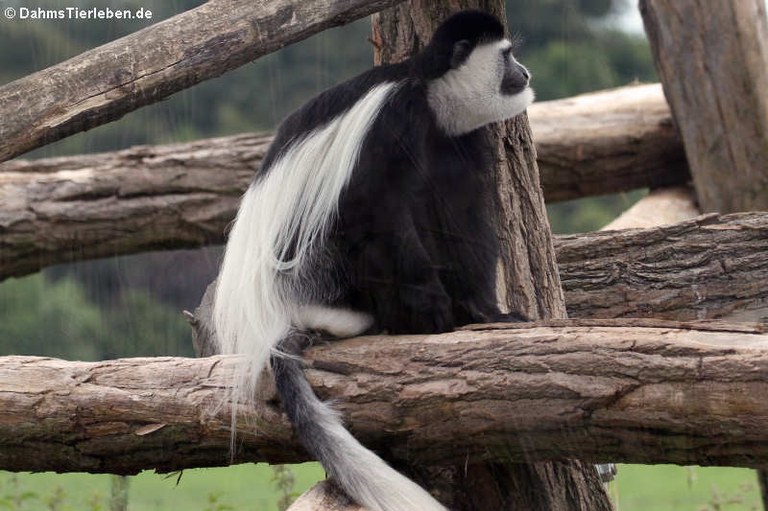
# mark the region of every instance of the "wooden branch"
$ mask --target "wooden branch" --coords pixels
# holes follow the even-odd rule
[[[267,135],[248,134],[179,144],[136,147],[118,152],[27,161],[19,160],[0,163],[0,279],[27,274],[52,264],[165,248],[183,248],[223,242],[223,233],[236,212],[238,200],[258,168],[271,138]],[[685,180],[682,147],[671,126],[659,85],[627,88],[532,106],[529,114],[535,136],[545,195],[552,200],[570,198],[581,193],[606,193],[629,189],[622,182],[637,186],[653,186],[667,182],[649,169],[664,170],[672,181]],[[647,180],[624,172],[631,166],[648,173]],[[602,174],[590,173],[589,169],[601,170]]]
[[[3,163],[0,177],[0,279],[35,272],[48,265],[71,261],[133,253],[154,249],[191,247],[223,242],[225,229],[234,216],[240,197],[258,168],[271,138],[267,136],[246,135],[163,146],[141,146],[115,153]]]
[[[395,4],[400,0],[272,0],[255,2],[251,0],[210,0],[201,6],[89,51],[64,62],[0,87],[0,162],[40,146],[117,119],[128,113],[202,81],[215,77],[266,54],[328,28],[349,22]]]
[[[721,317],[740,310],[739,320],[758,321],[768,316],[768,270],[768,213],[745,213],[721,216],[711,214],[669,226],[621,231],[604,231],[580,235],[560,236],[557,243],[559,266],[570,317],[648,317],[686,319]]]
[[[682,135],[702,210],[726,213],[740,211],[768,210],[768,82],[768,22],[764,0],[743,0],[736,2],[701,2],[697,0],[641,0],[640,6],[657,68]]]
[[[768,400],[768,337],[762,329],[736,325],[662,322],[657,320],[593,321],[562,320],[548,324],[487,325],[444,335],[358,338],[311,349],[306,356],[313,367],[306,374],[321,397],[336,399],[355,436],[392,459],[428,464],[449,461],[520,461],[555,460],[576,457],[584,460],[713,465],[754,466],[768,463]],[[154,468],[163,471],[230,464],[228,416],[225,387],[231,380],[236,360],[230,357],[128,359],[89,363],[19,356],[0,358],[0,469],[105,472],[126,474]],[[255,412],[246,407],[238,412],[239,442],[233,461],[295,462],[307,459],[274,402],[273,389],[265,389]]]
[[[547,201],[564,200],[629,191],[639,188],[652,188],[684,184],[690,179],[682,143],[659,84],[623,87],[554,101],[535,103],[528,110],[535,142],[542,183]]]

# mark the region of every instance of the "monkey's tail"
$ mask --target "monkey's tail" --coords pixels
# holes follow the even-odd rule
[[[422,488],[390,467],[378,456],[363,446],[346,430],[338,413],[316,396],[304,375],[300,356],[307,341],[307,333],[292,333],[281,342],[277,351],[285,355],[273,355],[271,361],[277,389],[283,408],[293,425],[298,436],[309,453],[316,458],[335,481],[351,498],[369,511],[448,511]]]

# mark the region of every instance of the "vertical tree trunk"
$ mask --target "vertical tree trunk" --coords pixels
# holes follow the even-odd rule
[[[566,316],[565,303],[557,269],[551,233],[547,220],[527,115],[521,115],[499,128],[497,139],[498,166],[495,177],[498,189],[497,222],[503,257],[501,269],[504,292],[502,298],[509,308],[533,318],[561,318]],[[558,511],[573,510],[598,511],[612,509],[594,467],[575,461],[558,463],[502,464],[494,463],[418,468],[413,475],[422,484],[431,488],[446,505],[455,510],[489,510]],[[483,9],[505,20],[504,3],[498,0],[411,0],[373,16],[373,42],[376,48],[374,62],[380,64],[400,61],[422,48],[441,21],[457,10],[469,8]]]
[[[768,24],[764,0],[714,1],[692,0],[640,0],[640,8],[664,91],[682,135],[697,195],[703,211],[725,213],[768,209]]]

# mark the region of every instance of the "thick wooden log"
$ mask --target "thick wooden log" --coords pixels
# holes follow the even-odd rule
[[[335,399],[356,437],[391,458],[427,465],[453,461],[538,461],[575,457],[586,460],[713,465],[752,466],[768,464],[768,400],[768,337],[761,328],[707,323],[677,323],[652,320],[595,321],[563,320],[548,324],[493,325],[435,336],[369,337],[336,342],[309,350],[307,375],[321,397]],[[1,469],[135,473],[144,469],[170,470],[230,464],[229,414],[225,388],[231,380],[236,360],[230,357],[129,359],[84,363],[32,357],[4,357],[0,359],[0,457]],[[238,412],[238,448],[233,461],[295,462],[307,459],[277,406],[272,389],[265,388],[255,409],[246,406]]]
[[[146,249],[173,246],[187,246],[223,241],[222,233],[237,204],[238,188],[248,184],[254,168],[216,172],[227,160],[220,155],[230,151],[223,142],[185,145],[185,152],[167,146],[168,152],[137,149],[120,153],[111,165],[94,156],[94,165],[70,171],[55,160],[44,161],[57,171],[47,175],[45,164],[36,169],[35,185],[17,186],[28,170],[0,172],[0,197],[21,215],[11,222],[7,213],[0,215],[0,277],[29,273],[49,264],[88,257],[128,253],[127,244]],[[556,250],[571,317],[603,317],[650,316],[673,319],[716,318],[744,308],[744,320],[764,317],[768,290],[759,284],[768,280],[764,256],[768,234],[768,215],[759,213],[721,217],[711,216],[667,227],[638,231],[598,233],[557,237]],[[239,143],[241,161],[257,165],[266,145],[260,137],[247,137]],[[81,231],[82,222],[89,222],[93,229]],[[115,226],[115,217],[123,218],[123,227]],[[198,200],[181,201],[181,196]]]
[[[535,143],[546,201],[568,200],[590,196],[624,192],[640,188],[653,188],[685,184],[690,178],[681,139],[659,83],[624,87],[577,96],[570,98],[533,104],[528,111]]]
[[[236,212],[237,198],[246,189],[272,138],[268,135],[248,134],[178,144],[135,147],[118,152],[27,161],[21,160],[0,163],[0,279],[34,272],[48,265],[77,260],[132,253],[159,248],[181,248],[223,242],[222,234]],[[573,198],[579,194],[606,193],[625,190],[632,186],[652,186],[686,179],[682,146],[670,126],[669,115],[659,85],[625,88],[532,106],[529,116],[535,137],[545,196],[552,200]],[[660,177],[649,169],[663,169],[670,177]],[[625,172],[631,167],[643,172],[635,175]]]
[[[291,506],[288,511],[367,511],[353,502],[330,480],[323,480],[318,483],[309,490],[300,496]]]
[[[615,318],[620,317],[647,317],[685,319],[701,319],[727,316],[744,321],[760,321],[768,317],[768,265],[768,215],[764,213],[745,213],[721,216],[710,214],[676,224],[654,228],[599,232],[557,237],[558,261],[571,317]]]
[[[31,273],[51,264],[134,253],[155,249],[192,247],[223,242],[225,229],[234,216],[242,193],[257,170],[270,141],[270,136],[246,135],[164,146],[141,146],[119,152],[75,157],[54,158],[24,162],[11,161],[0,165],[0,279]]]
[[[127,168],[112,170],[123,176],[112,181],[105,169],[62,171],[49,177],[50,181],[36,177],[36,186],[18,190],[6,183],[15,179],[13,173],[0,173],[0,197],[23,213],[21,224],[9,225],[7,216],[0,215],[0,277],[28,273],[48,264],[87,257],[126,253],[125,246],[134,238],[144,248],[189,245],[223,241],[223,227],[237,204],[235,182],[248,183],[252,171],[214,172],[222,162],[217,149],[226,150],[223,144],[205,144],[188,152],[196,156],[176,161],[179,152],[149,154],[142,158],[140,152],[126,152],[122,162]],[[768,252],[768,214],[756,213],[747,215],[709,216],[666,227],[557,237],[555,242],[560,272],[571,317],[659,317],[671,319],[716,318],[742,311],[737,318],[755,320],[768,316],[768,288],[760,284],[768,280],[768,266],[763,255]],[[200,192],[198,202],[185,207],[179,206],[178,196],[200,191],[199,179],[217,178],[217,194],[233,194],[227,203]],[[57,213],[52,200],[48,209],[28,207],[27,199],[53,195],[61,200]],[[256,161],[266,146],[254,137],[242,157]],[[141,214],[136,222],[118,230],[113,222],[116,213],[123,218],[133,210]],[[91,221],[93,238],[87,237],[78,229],[81,221]],[[83,216],[90,201],[101,205],[91,215]],[[92,175],[103,176],[106,183],[100,189]],[[132,162],[150,169],[131,173]],[[90,176],[79,182],[78,175]],[[130,206],[121,211],[119,204]],[[195,158],[195,165],[185,164]]]
[[[678,188],[666,188],[655,190],[635,204],[602,230],[625,228],[648,227],[668,224],[683,220],[685,216],[692,218],[700,213],[695,202],[695,193],[688,186]],[[764,503],[764,508],[768,508],[768,488],[765,483],[768,479],[768,471],[759,468],[756,473]],[[768,306],[762,315],[768,318]],[[739,316],[738,311],[731,316]]]
[[[762,0],[743,0],[739,2],[717,2],[713,4],[691,0],[646,0],[639,3],[652,49],[656,66],[664,83],[664,87],[682,131],[700,204],[704,211],[730,212],[768,209],[768,54],[768,29],[767,4]],[[768,508],[768,491],[763,483],[768,477],[764,470],[758,473],[765,508]]]
[[[355,20],[395,4],[400,0],[210,0],[201,6],[89,51],[56,65],[0,87],[0,162],[40,146],[117,119],[128,113],[200,82],[217,76],[266,54],[328,28]]]
[[[657,68],[683,138],[698,198],[703,211],[727,213],[741,211],[768,210],[768,81],[768,22],[764,0],[705,2],[698,0],[640,0],[640,7]]]

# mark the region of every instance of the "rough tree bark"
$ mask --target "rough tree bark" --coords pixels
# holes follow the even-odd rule
[[[743,0],[735,2],[704,2],[700,0],[640,0],[640,7],[658,71],[664,85],[664,90],[682,134],[698,198],[703,210],[725,213],[741,211],[768,210],[768,82],[768,22],[764,0]]]
[[[190,246],[223,241],[224,231],[238,204],[235,197],[250,180],[270,139],[251,136],[235,137],[237,154],[231,161],[222,155],[231,153],[230,138],[176,146],[141,147],[104,156],[38,160],[37,164],[9,162],[19,170],[0,172],[0,197],[5,208],[0,214],[0,279],[35,271],[46,265],[73,259],[130,253],[149,248]],[[758,214],[703,218],[660,229],[557,237],[555,245],[570,315],[574,317],[658,317],[670,319],[717,318],[744,309],[743,318],[754,320],[768,315],[768,289],[758,283],[768,281],[767,268],[763,257],[768,237],[768,215]],[[34,175],[33,183],[27,182],[25,175]],[[662,272],[654,271],[654,264],[661,264]]]
[[[234,217],[241,195],[257,170],[271,138],[267,136],[246,135],[163,146],[142,146],[107,154],[4,163],[0,172],[0,278],[29,274],[51,264],[135,253],[154,249],[194,247],[223,242],[225,229]]]
[[[566,316],[565,303],[557,267],[527,116],[522,114],[497,130],[497,166],[495,178],[498,195],[496,200],[497,230],[501,245],[501,301],[511,310],[522,313],[530,318],[554,318]],[[555,463],[516,464],[508,463],[474,463],[410,466],[422,484],[428,485],[448,507],[459,510],[488,509],[564,510],[579,509],[601,510],[610,508],[610,504],[594,468],[574,460]],[[375,63],[397,62],[423,48],[440,22],[458,9],[477,8],[495,15],[505,21],[504,3],[496,0],[448,0],[440,1],[413,0],[373,15],[373,39],[376,48]]]
[[[40,146],[117,119],[138,108],[158,101],[178,91],[223,73],[327,28],[344,24],[395,4],[401,0],[210,0],[201,6],[89,51],[64,62],[0,87],[0,162]]]
[[[744,0],[737,2],[703,2],[699,0],[641,0],[640,5],[642,16],[665,92],[681,130],[699,202],[703,211],[735,212],[739,211],[768,210],[768,72],[768,19],[764,0]],[[763,484],[762,489],[764,507],[768,510],[768,492]],[[768,473],[762,471],[758,476],[761,481],[768,480]]]
[[[652,320],[559,320],[546,324],[482,325],[461,331],[434,336],[366,337],[336,342],[308,350],[308,378],[321,397],[335,400],[355,435],[375,449],[399,459],[421,464],[456,462],[475,467],[478,461],[537,461],[576,457],[595,461],[607,459],[632,462],[751,466],[768,463],[768,400],[768,336],[763,328],[706,322],[680,323]],[[85,363],[35,357],[1,357],[0,366],[0,469],[131,473],[154,468],[165,471],[230,463],[229,409],[226,388],[234,376],[235,357],[128,359]],[[307,459],[280,410],[272,388],[263,388],[256,407],[245,406],[239,412],[237,461],[289,462]]]
[[[681,139],[659,84],[651,84],[617,88],[553,101],[534,103],[528,110],[541,176],[541,182],[547,202],[630,191],[639,188],[655,188],[688,183],[690,178]]]
[[[758,321],[768,317],[768,262],[765,255],[768,251],[768,219],[764,213],[745,213],[722,216],[711,214],[677,224],[655,228],[620,231],[604,231],[582,235],[558,236],[557,254],[560,271],[567,297],[569,314],[573,317],[650,317],[676,319],[701,319],[726,316],[733,320]]]

